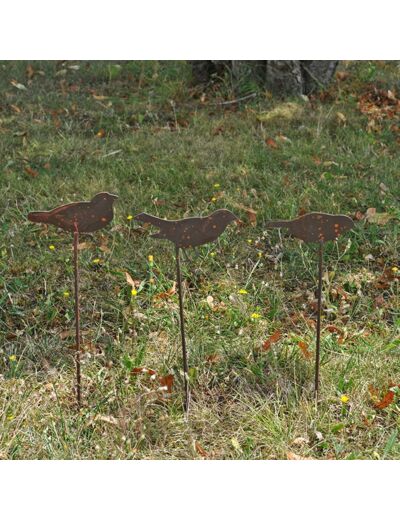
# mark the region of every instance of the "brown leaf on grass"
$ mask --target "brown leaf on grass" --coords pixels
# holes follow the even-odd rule
[[[343,81],[349,78],[350,74],[349,72],[343,71],[339,71],[336,73],[336,77],[339,81]]]
[[[311,457],[304,457],[297,454],[289,451],[286,455],[287,455],[287,460],[316,460]]]
[[[78,250],[80,251],[85,250],[91,247],[91,243],[87,242],[80,242],[78,245]]]
[[[21,113],[21,110],[17,105],[11,104],[10,107],[13,111],[17,113]]]
[[[206,358],[206,362],[213,364],[217,363],[220,360],[220,356],[216,353],[215,353],[208,355]]]
[[[125,272],[125,277],[128,284],[134,289],[135,289],[137,285],[136,281],[132,279],[131,275],[127,272]]]
[[[71,329],[60,332],[59,336],[61,340],[66,339],[66,338],[75,336],[75,331],[74,329]]]
[[[208,454],[201,445],[198,441],[195,441],[195,449],[198,454],[203,457],[206,458],[208,457]]]
[[[29,80],[33,78],[35,74],[35,70],[33,68],[31,64],[28,64],[27,68],[26,69],[26,76],[27,76]]]
[[[40,174],[37,171],[28,166],[24,168],[24,171],[30,176],[34,178],[35,178]]]
[[[119,423],[118,419],[112,416],[102,415],[97,415],[95,419],[96,420],[109,424],[114,425],[118,425]]]
[[[156,299],[167,299],[174,295],[176,292],[176,281],[174,281],[172,287],[168,290],[164,292],[158,294],[153,297]]]
[[[156,374],[156,371],[145,367],[135,367],[131,369],[131,373],[132,375],[145,374],[152,376]]]
[[[174,375],[172,374],[168,374],[165,376],[160,377],[160,382],[161,386],[167,387],[167,391],[168,393],[172,393],[173,386],[174,382]]]
[[[384,225],[388,223],[387,222],[393,218],[389,213],[378,213],[376,212],[376,208],[368,208],[365,214],[365,220],[369,223],[380,225]]]
[[[390,405],[393,402],[395,394],[393,390],[389,390],[379,402],[374,403],[374,407],[378,409],[384,409]]]
[[[272,138],[269,138],[265,139],[265,142],[268,147],[273,149],[277,149],[278,147],[278,145],[276,141]]]
[[[306,359],[310,359],[312,356],[311,352],[309,351],[308,346],[304,341],[300,341],[299,340],[298,345],[303,354]]]
[[[262,350],[266,351],[270,349],[273,344],[277,342],[280,338],[282,334],[280,330],[276,330],[267,340],[265,340],[262,346]]]
[[[27,91],[27,87],[24,85],[20,83],[15,80],[11,80],[10,84],[19,90]]]
[[[256,226],[257,220],[257,212],[250,208],[245,208],[246,214],[249,221],[252,226]]]

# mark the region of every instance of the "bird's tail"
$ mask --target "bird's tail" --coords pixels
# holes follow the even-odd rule
[[[44,211],[40,212],[30,212],[28,215],[28,220],[38,223],[47,223],[48,217],[48,212]]]
[[[278,228],[285,227],[290,228],[291,221],[287,220],[280,220],[278,221],[270,221],[266,223],[266,228]]]
[[[135,216],[134,219],[141,222],[145,223],[149,223],[159,228],[161,223],[165,222],[163,219],[153,216],[143,212]]]

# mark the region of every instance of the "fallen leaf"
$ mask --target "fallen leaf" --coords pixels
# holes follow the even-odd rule
[[[376,208],[368,208],[365,214],[365,220],[370,223],[379,225],[383,225],[388,224],[386,223],[394,217],[388,213],[378,213],[376,212]]]
[[[127,282],[134,290],[138,285],[138,281],[133,280],[131,276],[128,272],[125,272],[126,283]]]
[[[13,111],[17,113],[21,113],[21,110],[17,105],[11,104],[10,107]]]
[[[38,176],[39,174],[38,172],[30,167],[25,167],[24,170],[27,174],[34,178]]]
[[[10,81],[11,85],[20,90],[26,91],[27,89],[28,88],[24,85],[20,83],[15,80]]]
[[[279,340],[281,336],[281,332],[280,330],[276,330],[267,340],[265,340],[262,346],[262,350],[266,351],[270,349],[271,346]]]
[[[242,451],[242,449],[238,440],[235,436],[234,438],[231,438],[231,443],[235,450],[241,453]]]
[[[78,250],[80,251],[85,250],[91,247],[91,244],[88,242],[80,242],[78,245]]]
[[[273,138],[267,138],[265,141],[266,145],[271,148],[276,149],[278,148],[278,144],[276,142]]]
[[[298,437],[293,440],[292,445],[301,446],[309,443],[309,439],[304,437]]]
[[[146,374],[150,376],[152,376],[156,374],[156,371],[145,367],[135,367],[131,369],[131,374],[133,375],[142,374]]]
[[[201,456],[205,458],[207,458],[208,454],[201,445],[198,441],[195,441],[195,449],[197,453]]]
[[[209,307],[212,309],[214,308],[214,298],[210,295],[208,295],[206,299],[206,301]]]
[[[71,329],[67,330],[61,331],[59,335],[60,339],[66,339],[66,338],[75,336],[75,331],[74,329]]]
[[[337,112],[336,115],[337,122],[342,125],[345,125],[347,121],[346,116],[342,113],[341,112]]]
[[[303,112],[304,108],[302,105],[291,102],[285,102],[287,103],[282,103],[271,110],[270,111],[261,113],[257,115],[257,119],[262,122],[266,122],[271,121],[278,119],[285,119],[290,120],[301,116]]]
[[[311,352],[309,351],[308,346],[304,341],[300,341],[299,340],[298,345],[301,350],[303,354],[306,359],[310,359],[312,356]]]
[[[287,452],[287,460],[316,460],[311,457],[305,457],[295,454],[297,453],[292,452],[288,451],[290,452]]]
[[[33,78],[35,74],[35,72],[31,64],[28,64],[27,68],[26,69],[26,74],[29,80]]]
[[[174,281],[172,286],[169,290],[158,294],[154,296],[154,298],[159,299],[167,299],[174,295],[176,292],[176,281]]]
[[[108,424],[114,425],[118,425],[118,421],[115,417],[111,416],[103,415],[97,415],[95,419],[99,421],[104,422]]]
[[[172,393],[173,386],[174,380],[174,375],[172,374],[168,374],[168,375],[160,377],[160,384],[163,386],[167,387],[167,391],[168,393]]]
[[[390,405],[393,402],[395,394],[393,390],[389,390],[379,402],[375,403],[374,402],[374,407],[378,409],[384,409]]]

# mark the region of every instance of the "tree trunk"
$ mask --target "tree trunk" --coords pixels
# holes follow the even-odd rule
[[[270,91],[275,95],[282,96],[308,94],[327,86],[334,74],[338,63],[337,60],[305,60],[299,61],[291,60],[244,61],[228,60],[218,61],[210,60],[206,61],[191,61],[194,84],[206,84],[216,78],[221,77],[228,72],[231,76],[233,86],[239,90],[245,84],[256,83]]]

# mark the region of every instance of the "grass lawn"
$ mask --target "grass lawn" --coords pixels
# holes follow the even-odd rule
[[[0,62],[0,374],[0,459],[140,459],[291,459],[400,459],[399,219],[400,201],[399,65],[393,62],[345,62],[329,90],[308,99],[279,100],[261,91],[243,103],[226,103],[236,98],[227,79],[203,92],[190,86],[190,70],[184,62]],[[190,251],[183,264],[192,403],[188,422],[182,411],[183,385],[173,245],[150,238],[151,229],[141,227],[130,218],[143,210],[169,219],[206,214],[225,206],[239,216],[243,224],[229,226],[218,242]],[[74,330],[72,238],[66,233],[27,222],[27,212],[91,198],[99,190],[118,194],[112,226],[81,239],[81,318],[84,347],[83,370],[84,407],[77,412],[74,397]],[[317,267],[316,247],[291,239],[285,231],[264,229],[267,219],[288,219],[309,211],[344,212],[357,220],[353,231],[325,247],[322,357],[320,402],[317,408],[313,396]],[[167,375],[173,376],[173,389],[164,390]],[[253,85],[243,85],[243,96],[254,90]],[[126,272],[134,280],[136,295],[127,281]],[[135,374],[137,366],[156,372]]]

